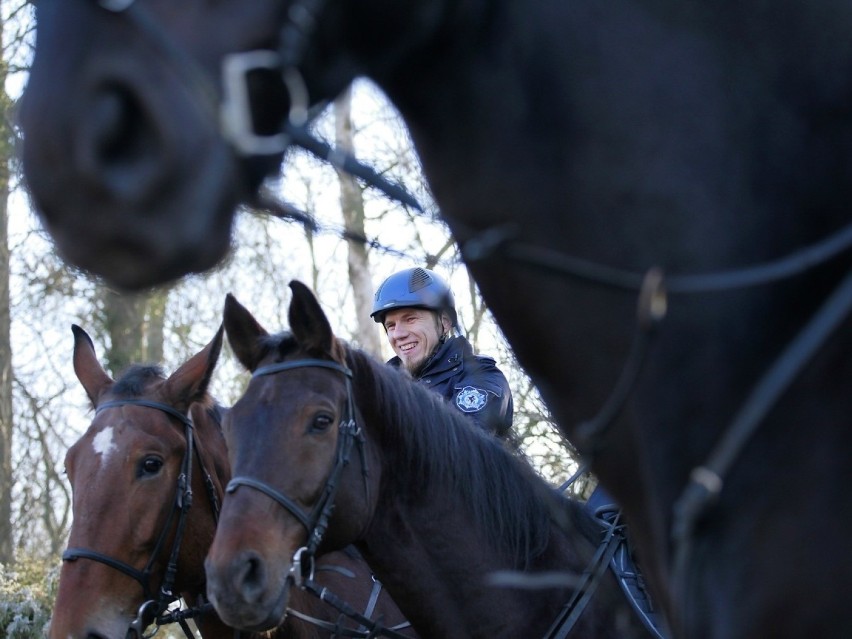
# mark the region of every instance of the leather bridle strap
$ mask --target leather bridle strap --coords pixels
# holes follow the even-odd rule
[[[219,99],[214,85],[195,61],[157,25],[146,10],[136,0],[95,0],[105,11],[126,16],[164,57],[174,63],[199,110],[239,156],[265,156],[283,154],[291,144],[301,147],[309,153],[358,178],[384,193],[388,197],[420,212],[425,210],[415,197],[400,185],[392,182],[344,150],[330,147],[310,134],[306,126],[327,107],[327,100],[311,106],[305,83],[298,69],[316,26],[325,0],[300,0],[291,4],[287,13],[287,19],[280,32],[279,50],[257,50],[237,52],[224,56],[221,67],[223,98]],[[290,113],[277,134],[261,135],[254,132],[247,78],[249,73],[258,70],[279,71],[291,103]],[[315,224],[311,217],[301,211],[292,211],[283,216],[308,224]]]
[[[347,617],[356,621],[368,630],[362,630],[348,631],[347,636],[365,637],[369,639],[380,636],[385,636],[397,639],[410,639],[410,637],[396,630],[411,626],[408,622],[392,627],[385,627],[380,620],[375,621],[358,612],[348,604],[333,593],[327,588],[318,584],[312,579],[307,579],[304,584],[304,589],[318,597],[322,601],[326,602]]]
[[[595,262],[516,239],[519,229],[514,225],[494,226],[473,236],[461,246],[465,262],[470,263],[496,257],[537,269],[551,275],[568,277],[612,288],[638,292],[643,285],[645,274]],[[816,267],[852,249],[852,223],[814,243],[793,251],[779,259],[741,268],[701,274],[666,274],[665,283],[668,294],[695,294],[739,289],[767,284],[787,279]]]
[[[353,376],[352,372],[348,367],[330,360],[308,358],[279,362],[258,368],[252,373],[253,378],[266,376],[296,369],[310,367],[324,368],[336,371],[344,375],[347,394],[346,412],[339,426],[339,434],[334,464],[326,481],[323,494],[309,515],[291,499],[266,483],[251,477],[239,476],[232,478],[226,489],[226,493],[233,493],[238,487],[243,486],[257,490],[274,500],[294,516],[307,529],[308,541],[306,547],[297,551],[300,559],[303,554],[311,562],[327,528],[334,502],[338,482],[343,469],[348,463],[353,442],[357,441],[361,450],[362,469],[369,502],[369,486],[367,480],[368,471],[366,463],[363,434],[357,426],[355,420],[355,411],[351,380]],[[302,575],[294,575],[295,580],[300,580]]]
[[[672,532],[674,545],[673,592],[681,594],[685,599],[689,564],[697,523],[719,496],[728,472],[765,417],[807,364],[835,331],[852,313],[852,270],[845,278],[754,387],[746,402],[703,464],[693,469],[687,484],[674,506]]]
[[[237,487],[244,486],[253,488],[268,496],[279,504],[292,514],[304,527],[310,535],[313,524],[312,518],[305,514],[303,510],[292,500],[280,492],[265,483],[246,476],[239,476],[231,479],[228,484],[226,489],[226,493],[230,494],[236,491]]]
[[[89,559],[106,565],[127,575],[142,585],[146,599],[150,594],[148,583],[149,574],[147,570],[139,570],[119,560],[114,559],[102,553],[83,548],[67,548],[63,553],[61,557],[63,561],[73,562],[79,559]]]
[[[161,531],[151,555],[143,570],[139,570],[126,563],[94,550],[83,548],[68,548],[62,555],[63,561],[75,561],[79,559],[93,560],[115,569],[132,578],[142,586],[145,601],[139,609],[137,616],[128,627],[127,638],[142,638],[144,629],[166,610],[170,604],[179,598],[172,591],[176,577],[177,561],[189,511],[192,504],[192,460],[197,450],[194,444],[194,428],[190,417],[166,404],[141,398],[128,398],[101,403],[96,409],[96,414],[110,408],[119,408],[129,404],[158,410],[177,420],[184,426],[186,443],[173,507],[170,511],[165,525]],[[150,587],[150,576],[172,524],[175,512],[179,513],[172,547],[161,586],[156,599]],[[208,491],[212,491],[212,482],[199,453],[197,453]],[[192,636],[183,618],[175,617],[175,621],[180,624],[188,638]],[[213,491],[210,495],[215,518],[219,506]],[[185,616],[196,616],[205,612],[199,609]]]
[[[574,627],[600,584],[608,567],[620,544],[624,539],[624,525],[619,522],[619,514],[613,521],[606,523],[606,529],[603,538],[589,564],[583,574],[582,579],[576,588],[573,596],[563,608],[545,635],[545,639],[565,639]]]
[[[167,414],[176,419],[185,426],[192,428],[193,426],[191,419],[185,414],[164,403],[148,400],[141,398],[126,398],[128,399],[114,400],[106,402],[97,406],[96,410],[96,414],[108,408],[119,407],[127,405],[133,405],[151,408],[158,410]]]

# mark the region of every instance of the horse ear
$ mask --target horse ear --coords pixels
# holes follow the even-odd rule
[[[224,312],[224,325],[231,348],[239,361],[248,371],[254,371],[259,363],[263,353],[260,344],[260,339],[268,335],[267,331],[262,327],[248,310],[239,303],[233,295],[228,294],[225,301]]]
[[[96,405],[97,400],[104,390],[113,384],[114,380],[108,375],[99,362],[96,356],[93,342],[87,333],[77,325],[72,325],[72,330],[74,337],[73,366],[75,373],[85,390],[92,404]]]
[[[164,387],[164,393],[169,399],[169,403],[179,410],[186,410],[192,403],[201,400],[205,395],[222,348],[224,329],[221,324],[214,337],[203,349],[180,366],[166,381]]]
[[[289,285],[293,294],[288,313],[288,318],[291,330],[295,338],[302,348],[319,355],[323,354],[327,355],[334,354],[335,338],[327,318],[318,301],[310,289],[298,280],[292,280]]]

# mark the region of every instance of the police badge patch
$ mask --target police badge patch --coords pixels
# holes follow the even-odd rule
[[[477,412],[484,408],[487,402],[488,397],[486,392],[480,389],[470,386],[465,386],[458,394],[455,401],[458,408],[465,413]]]

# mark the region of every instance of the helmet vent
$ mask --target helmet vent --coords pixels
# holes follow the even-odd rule
[[[429,273],[424,269],[418,267],[412,270],[409,280],[409,291],[413,293],[431,284],[433,279]]]

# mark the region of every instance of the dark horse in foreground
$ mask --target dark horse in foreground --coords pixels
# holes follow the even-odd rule
[[[490,309],[565,432],[623,507],[653,583],[678,635],[691,638],[844,636],[852,625],[852,552],[846,538],[852,527],[852,392],[849,251],[852,192],[852,3],[836,0],[787,0],[775,3],[696,0],[520,1],[249,0],[211,3],[204,0],[42,0],[38,5],[38,43],[23,112],[25,172],[35,201],[65,256],[126,286],[140,286],[212,265],[226,250],[234,205],[251,197],[265,172],[276,169],[286,140],[277,134],[289,111],[296,127],[306,105],[332,98],[357,75],[368,75],[386,92],[408,123],[432,190]],[[634,316],[644,272],[661,266],[664,277],[648,279],[641,323]],[[252,110],[247,118],[236,107],[245,101]],[[221,133],[223,103],[229,125]],[[773,268],[741,271],[768,262]]]
[[[437,639],[610,638],[650,637],[609,572],[596,576],[595,558],[606,532],[578,502],[563,499],[525,464],[436,395],[402,374],[338,340],[311,291],[294,281],[289,317],[292,333],[269,335],[233,297],[226,298],[225,326],[233,351],[253,376],[245,393],[225,419],[224,430],[232,456],[234,477],[228,487],[219,527],[207,560],[208,594],[222,618],[240,628],[261,629],[274,625],[287,605],[292,558],[305,562],[313,553],[354,543],[421,636]],[[490,584],[489,579],[514,570],[530,579],[555,578],[556,583],[530,590]]]
[[[66,467],[74,495],[74,518],[49,632],[52,639],[141,639],[149,624],[163,622],[164,606],[183,596],[204,639],[250,639],[223,623],[204,599],[205,581],[203,562],[214,534],[224,488],[230,478],[226,447],[219,422],[222,410],[206,392],[222,343],[221,329],[209,344],[165,379],[157,366],[132,366],[115,382],[101,367],[88,334],[75,325],[74,369],[97,412],[89,429],[67,452]],[[317,580],[363,612],[384,616],[386,626],[405,621],[385,591],[378,590],[364,561],[344,551],[326,555],[317,567]],[[335,609],[306,592],[297,591],[290,601],[290,615],[269,637],[280,639],[330,639],[334,637],[366,637],[368,633],[339,615]],[[166,615],[165,621],[181,623],[180,617]]]

